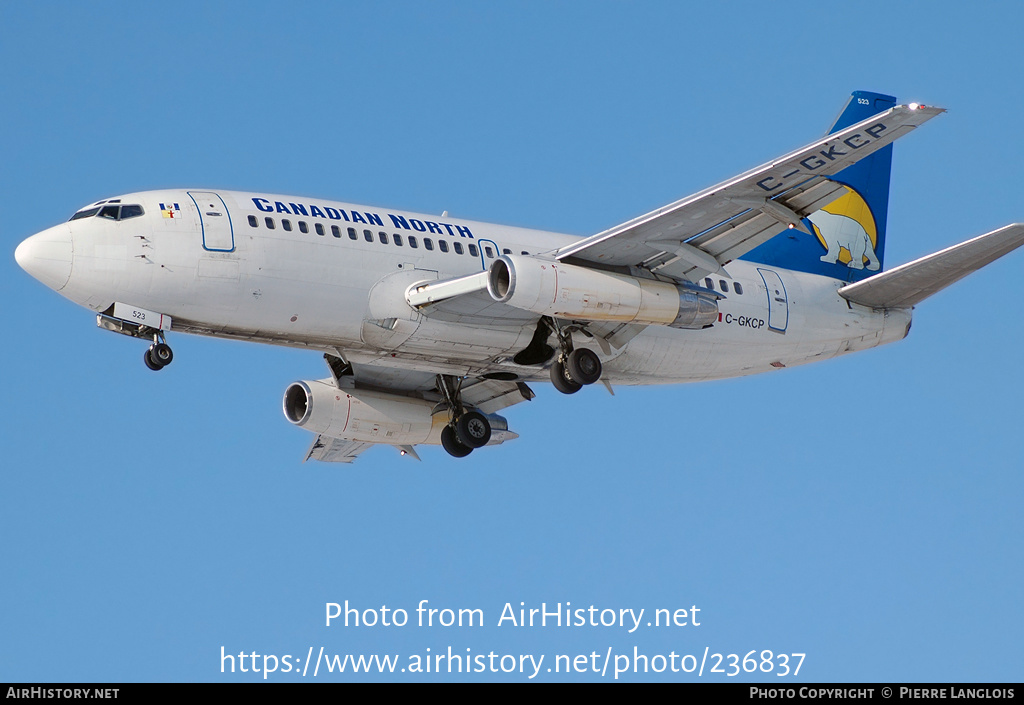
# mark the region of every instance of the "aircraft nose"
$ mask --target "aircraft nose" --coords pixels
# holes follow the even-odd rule
[[[64,223],[36,234],[26,239],[16,248],[15,258],[19,266],[32,276],[51,288],[58,291],[66,285],[71,275],[73,252],[73,244],[70,226]]]

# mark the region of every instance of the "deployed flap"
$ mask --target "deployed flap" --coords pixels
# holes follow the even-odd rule
[[[721,265],[736,259],[845,193],[844,185],[826,179],[882,148],[945,110],[911,104],[907,106],[896,106],[720,184],[556,251],[559,261],[570,257],[579,264],[588,262],[642,267],[679,279],[699,280],[710,268],[711,262],[705,255]],[[689,248],[677,247],[675,243],[685,243]]]
[[[437,375],[433,373],[362,364],[351,364],[356,386],[377,388],[399,394],[411,393],[424,398],[440,397],[435,395]],[[489,379],[476,377],[465,379],[461,387],[462,400],[468,406],[476,408],[488,415],[512,405],[533,399],[535,394],[524,382]]]
[[[352,463],[358,455],[370,448],[375,444],[333,438],[318,434],[309,450],[305,460],[316,460],[326,462]]]
[[[465,404],[476,408],[486,414],[492,414],[506,407],[525,401],[529,401],[535,398],[535,394],[525,382],[496,380],[479,378],[475,381],[464,383],[461,390],[462,399]]]
[[[429,391],[435,389],[436,381],[436,374],[430,372],[402,369],[384,364],[376,365],[352,363],[351,367],[354,382],[357,386],[373,388],[400,394],[404,393]]]
[[[619,321],[596,321],[587,325],[586,331],[593,335],[595,340],[601,348],[605,355],[613,355],[613,350],[619,350],[649,326],[639,324],[624,323]]]
[[[914,306],[926,298],[1024,244],[1024,224],[1012,224],[850,285],[843,286],[837,292],[849,301],[874,308],[906,308]]]

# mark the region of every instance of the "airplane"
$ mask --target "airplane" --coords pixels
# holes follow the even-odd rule
[[[96,312],[98,327],[148,341],[143,363],[156,372],[173,362],[168,331],[311,349],[323,354],[330,376],[294,382],[283,393],[286,420],[316,434],[305,460],[350,462],[373,445],[387,445],[418,459],[416,445],[440,445],[454,458],[517,438],[499,411],[535,397],[529,383],[548,381],[565,395],[601,381],[606,387],[690,382],[748,375],[815,362],[901,340],[909,333],[913,308],[929,296],[1024,244],[1024,224],[1012,224],[890,270],[883,267],[893,142],[945,110],[857,90],[825,136],[752,170],[587,238],[568,235],[305,197],[206,189],[151,190],[100,200],[75,212],[68,221],[26,238],[16,249],[15,259],[26,272],[70,300]]]

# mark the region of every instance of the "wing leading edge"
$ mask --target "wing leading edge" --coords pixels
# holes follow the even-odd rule
[[[785,228],[806,229],[801,220],[845,193],[845,186],[828,178],[888,145],[945,110],[912,104],[898,105],[722,183],[556,251],[555,257],[582,265],[595,264],[642,267],[679,280],[696,281],[769,240]]]

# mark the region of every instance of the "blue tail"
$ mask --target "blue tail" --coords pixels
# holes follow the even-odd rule
[[[778,267],[828,276],[850,282],[858,281],[881,271],[883,261],[891,168],[892,144],[829,178],[846,186],[848,192],[802,221],[816,237],[794,230],[782,230],[779,235],[743,256],[743,259]],[[896,106],[896,98],[866,91],[855,91],[828,133],[833,133]]]

